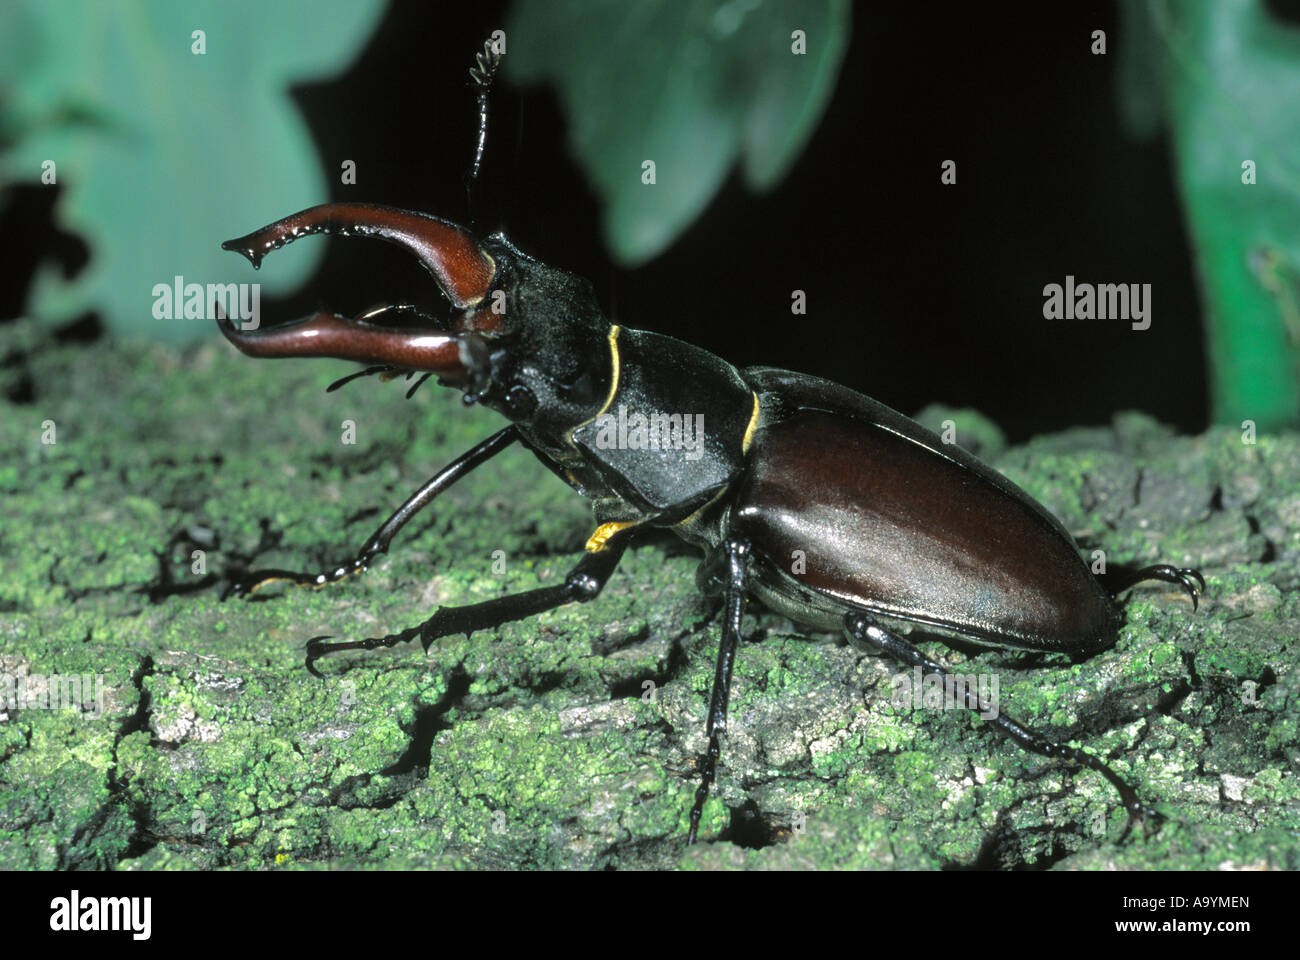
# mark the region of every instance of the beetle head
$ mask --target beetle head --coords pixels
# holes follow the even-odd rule
[[[423,372],[464,390],[467,402],[482,402],[515,421],[544,432],[569,427],[593,416],[607,395],[610,375],[607,328],[589,281],[533,260],[499,233],[481,242],[457,225],[423,214],[374,205],[343,203],[312,207],[221,245],[244,255],[257,269],[266,254],[304,236],[320,233],[379,237],[411,250],[433,277],[452,306],[451,316],[442,322],[411,308],[388,308],[351,319],[323,312],[293,323],[246,331],[219,317],[222,332],[241,352],[258,357],[332,357],[364,362],[390,373]],[[422,320],[417,327],[385,325],[374,321],[390,309],[416,313]]]
[[[478,329],[494,331],[482,337],[488,349],[489,375],[478,397],[513,420],[532,423],[540,430],[561,429],[593,417],[608,395],[610,370],[607,323],[597,303],[591,282],[567,271],[545,265],[519,250],[500,232],[483,243],[482,248],[497,267],[491,290],[472,321]]]

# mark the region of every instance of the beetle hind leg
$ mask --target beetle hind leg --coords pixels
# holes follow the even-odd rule
[[[1186,590],[1193,603],[1194,610],[1198,609],[1200,596],[1206,592],[1206,583],[1201,573],[1194,568],[1178,568],[1168,564],[1158,564],[1134,570],[1120,569],[1098,577],[1113,597],[1142,582],[1155,580],[1180,585]]]
[[[943,680],[945,690],[961,689],[966,708],[981,712],[981,716],[1027,751],[1087,767],[1100,774],[1114,786],[1128,815],[1124,836],[1128,834],[1135,822],[1146,823],[1160,818],[1160,814],[1140,800],[1135,789],[1100,759],[1077,748],[1053,741],[999,712],[996,706],[980,699],[977,692],[968,688],[964,683],[959,686],[953,683],[944,667],[924,654],[910,642],[882,628],[866,613],[851,611],[845,614],[844,625],[849,638],[857,646],[880,652],[907,666],[916,667]]]

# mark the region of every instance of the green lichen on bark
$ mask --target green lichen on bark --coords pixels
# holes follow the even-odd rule
[[[924,648],[964,673],[997,674],[1005,713],[1104,756],[1167,816],[1159,829],[1118,841],[1125,822],[1114,791],[1100,776],[1023,753],[970,714],[891,706],[894,666],[754,608],[738,662],[721,772],[695,849],[683,847],[719,628],[713,607],[694,590],[695,555],[668,537],[633,548],[600,598],[474,636],[324,660],[325,683],[303,670],[303,642],[318,633],[357,639],[414,625],[435,609],[559,582],[591,533],[587,507],[522,450],[511,450],[470,476],[417,518],[369,573],[321,591],[271,587],[250,601],[218,600],[223,575],[242,566],[326,569],[343,562],[417,483],[502,424],[430,385],[405,402],[402,385],[367,380],[324,395],[341,364],[251,362],[216,341],[182,354],[156,346],[59,346],[25,323],[3,331],[0,434],[0,675],[103,678],[102,714],[32,705],[6,710],[0,726],[0,868],[416,867],[929,868],[960,865],[1153,868],[1297,866],[1300,755],[1300,435],[1261,435],[1249,445],[1233,430],[1181,438],[1137,413],[985,455],[1110,561],[1201,566],[1210,590],[1196,614],[1179,589],[1153,584],[1132,591],[1117,646],[1082,663],[1003,650],[958,652],[931,640]],[[998,436],[958,410],[957,436]],[[341,443],[345,420],[356,426],[356,444]]]

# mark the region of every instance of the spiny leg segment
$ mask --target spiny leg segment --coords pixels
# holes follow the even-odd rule
[[[419,638],[426,652],[437,639],[451,635],[493,629],[504,623],[521,620],[572,602],[588,602],[599,595],[621,559],[632,534],[628,531],[612,535],[599,550],[587,553],[569,573],[562,584],[532,590],[473,604],[455,607],[441,607],[428,619],[416,626],[383,637],[327,643],[328,636],[313,637],[307,644],[306,667],[314,676],[324,678],[315,665],[316,660],[329,654],[347,650],[368,650],[387,648]]]

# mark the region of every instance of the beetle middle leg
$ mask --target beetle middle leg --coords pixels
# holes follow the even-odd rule
[[[483,463],[495,456],[519,438],[517,428],[512,425],[496,433],[464,454],[440,471],[410,497],[365,543],[351,562],[336,568],[332,571],[313,574],[276,569],[253,571],[230,583],[221,597],[250,595],[268,583],[286,581],[301,586],[321,587],[365,571],[376,556],[386,552],[394,536],[417,513],[447,488]]]
[[[1022,749],[1087,767],[1104,776],[1119,792],[1122,804],[1128,815],[1124,836],[1128,834],[1134,822],[1158,818],[1159,814],[1140,800],[1135,789],[1099,758],[1069,745],[1057,743],[997,711],[991,709],[989,704],[980,700],[977,693],[963,684],[961,688],[966,707],[989,717],[992,724],[1016,742]],[[904,665],[919,668],[944,680],[945,689],[956,689],[956,685],[949,682],[949,675],[942,665],[928,657],[907,640],[882,628],[868,615],[859,611],[851,611],[845,614],[844,624],[850,639],[870,649],[881,651]]]
[[[419,638],[426,653],[437,639],[460,633],[468,635],[480,630],[494,629],[502,624],[525,619],[571,602],[588,602],[599,595],[618,564],[630,540],[631,532],[620,532],[609,537],[599,549],[586,554],[559,585],[539,588],[469,605],[438,608],[432,616],[418,625],[383,637],[327,643],[328,637],[315,637],[308,642],[305,665],[309,672],[323,680],[323,676],[315,666],[315,661],[328,654],[348,650],[371,650],[390,647]]]
[[[725,559],[725,613],[709,708],[706,733],[708,742],[700,785],[697,789],[691,812],[687,846],[695,843],[702,812],[716,775],[716,767],[720,752],[720,737],[726,731],[726,717],[735,656],[740,638],[751,553],[751,546],[747,541],[731,537],[723,545],[718,559]]]

